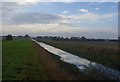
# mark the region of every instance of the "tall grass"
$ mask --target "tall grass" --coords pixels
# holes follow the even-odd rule
[[[116,42],[98,42],[92,41],[94,42],[85,41],[87,42],[79,41],[46,41],[48,40],[44,41],[46,40],[42,41],[44,42],[55,47],[62,49],[68,52],[73,53],[73,54],[78,56],[81,57],[85,58],[94,62],[96,62],[107,66],[118,70],[120,69],[120,55],[118,53],[118,43]]]
[[[44,65],[45,72],[46,72],[50,79],[51,80],[104,80],[109,78],[106,78],[106,76],[102,74],[97,72],[98,71],[91,69],[93,68],[88,68],[83,72],[81,71],[74,65],[66,63],[60,60],[60,57],[53,54],[44,49],[37,44],[35,42],[35,47],[39,47],[37,48],[39,56],[39,57],[41,61]]]

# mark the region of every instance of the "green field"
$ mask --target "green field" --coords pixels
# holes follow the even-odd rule
[[[58,56],[54,56],[54,55],[48,52],[41,47],[37,44],[31,40],[29,39],[19,39],[21,40],[17,40],[3,41],[2,48],[3,48],[2,51],[3,51],[2,54],[3,58],[2,63],[3,61],[2,69],[3,67],[2,75],[2,79],[5,80],[77,80],[94,79],[94,77],[93,75],[91,79],[91,76],[85,75],[78,70],[74,65],[68,64],[61,61],[60,61]],[[96,79],[96,76],[95,77]]]
[[[55,47],[62,49],[66,51],[74,54],[75,55],[79,55],[77,56],[82,57],[92,61],[95,62],[105,65],[118,70],[120,69],[120,57],[118,53],[118,43],[116,42],[104,42],[100,41],[102,42],[98,41],[100,42],[92,41],[56,41],[52,40],[54,41],[49,40],[51,41],[47,40],[42,41],[44,42]]]
[[[21,40],[17,40],[3,41],[2,48],[3,48],[2,53],[3,58],[2,63],[3,61],[2,69],[3,67],[2,75],[2,79],[5,80],[66,80],[87,79],[91,79],[91,77],[83,74],[79,72],[77,68],[74,66],[70,64],[65,63],[61,61],[58,59],[59,57],[52,54],[48,52],[41,47],[37,44],[31,40],[29,39],[19,39]]]
[[[108,79],[107,77],[100,73],[96,73],[95,70],[86,70],[86,73],[80,72],[76,67],[76,66],[66,63],[65,63],[62,61],[60,61],[59,57],[54,55],[51,53],[50,53],[41,47],[36,43],[29,39],[21,39],[17,40],[3,41],[2,46],[2,63],[3,61],[2,68],[3,68],[2,73],[2,79],[5,80],[81,80],[98,79]],[[49,43],[53,44],[52,42]],[[57,44],[56,46],[58,46]]]
[[[36,56],[36,50],[33,46],[33,44],[31,40],[25,39],[21,39],[23,40],[15,40],[7,41],[3,41],[3,45],[2,46],[3,50],[2,55],[3,53],[3,73],[2,77],[3,75],[2,79],[5,80],[22,80],[29,79],[27,80],[32,79],[47,79],[43,68],[41,67],[44,67],[40,65],[43,65],[39,62],[37,57]]]

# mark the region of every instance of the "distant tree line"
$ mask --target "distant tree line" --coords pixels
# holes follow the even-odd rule
[[[24,36],[20,35],[16,36],[12,36],[10,33],[9,35],[3,36],[2,35],[2,40],[7,40],[20,39],[25,38],[29,38],[31,37],[27,34]]]
[[[43,39],[56,40],[86,40],[88,39],[83,36],[81,38],[79,37],[73,37],[67,38],[69,37],[64,38],[66,37],[54,36],[37,36],[37,39]]]
[[[120,37],[118,37],[118,40],[116,39],[93,39],[95,38],[87,39],[87,38],[83,36],[79,37],[67,37],[53,36],[38,36],[36,37],[32,37],[39,40],[67,40],[76,41],[120,41]],[[25,38],[29,38],[31,37],[27,34],[23,36],[21,35],[16,36],[12,36],[10,33],[9,35],[3,36],[2,37],[3,40],[9,40],[18,39]]]
[[[12,35],[8,35],[4,37],[6,37],[6,40],[12,40],[13,39]]]
[[[54,36],[37,36],[37,39],[41,40],[39,39],[44,40],[42,39],[47,40],[45,39],[50,40],[65,40],[78,41],[119,41],[116,39],[93,39],[95,38],[88,39],[85,37],[84,36],[80,37],[68,37],[70,38],[66,37]]]

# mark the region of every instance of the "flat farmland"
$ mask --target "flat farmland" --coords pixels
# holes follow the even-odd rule
[[[60,41],[56,40],[42,40],[43,42],[55,47],[56,47],[71,53],[80,57],[85,58],[94,62],[96,62],[104,65],[115,69],[118,70],[120,69],[120,55],[118,53],[118,42],[114,42],[102,41],[62,41],[58,40]]]
[[[84,74],[80,72],[79,71],[76,67],[76,66],[69,64],[65,63],[61,61],[60,60],[58,56],[55,56],[51,53],[50,53],[44,49],[36,43],[29,39],[21,39],[17,40],[3,41],[2,46],[2,63],[3,61],[2,68],[3,68],[2,73],[2,78],[3,82],[5,80],[86,80],[100,78],[101,75],[96,75],[95,73],[91,75],[91,73],[87,75]]]
[[[2,68],[3,68],[2,73],[2,79],[5,80],[27,80],[42,79],[40,80],[44,79],[47,79],[46,74],[42,71],[44,71],[43,68],[42,64],[41,63],[37,57],[36,53],[36,49],[35,49],[33,44],[31,40],[27,39],[20,39],[22,40],[17,40],[3,41],[2,46],[2,63],[3,61]]]
[[[109,79],[108,77],[101,73],[99,73],[94,70],[86,70],[86,72],[84,73],[79,71],[79,69],[74,65],[66,63],[62,61],[61,61],[59,57],[49,52],[42,47],[38,44],[30,39],[18,39],[20,40],[15,40],[3,41],[2,46],[2,78],[3,82],[5,80],[88,80],[105,79]],[[64,42],[56,41],[45,41],[50,43],[49,44],[53,45],[53,44],[59,47],[63,48],[63,45],[65,50],[66,48],[66,52],[67,50],[68,44],[66,44],[70,42],[65,42],[64,45],[62,44]],[[75,49],[72,43],[72,45],[71,50],[75,50]],[[60,45],[57,44],[61,43]],[[90,56],[92,56],[91,54]],[[76,42],[75,43],[76,45]],[[69,46],[70,48],[70,45]]]

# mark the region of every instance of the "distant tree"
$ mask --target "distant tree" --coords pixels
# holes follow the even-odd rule
[[[67,38],[66,36],[65,40],[69,40],[68,36]]]
[[[22,35],[18,35],[17,37],[22,38]]]
[[[28,37],[28,34],[26,34],[25,37]]]
[[[29,38],[31,37],[27,34],[26,33],[25,38]]]
[[[6,40],[12,40],[13,39],[12,35],[7,35],[6,38]]]
[[[82,36],[81,38],[82,40],[86,40],[86,37]]]

